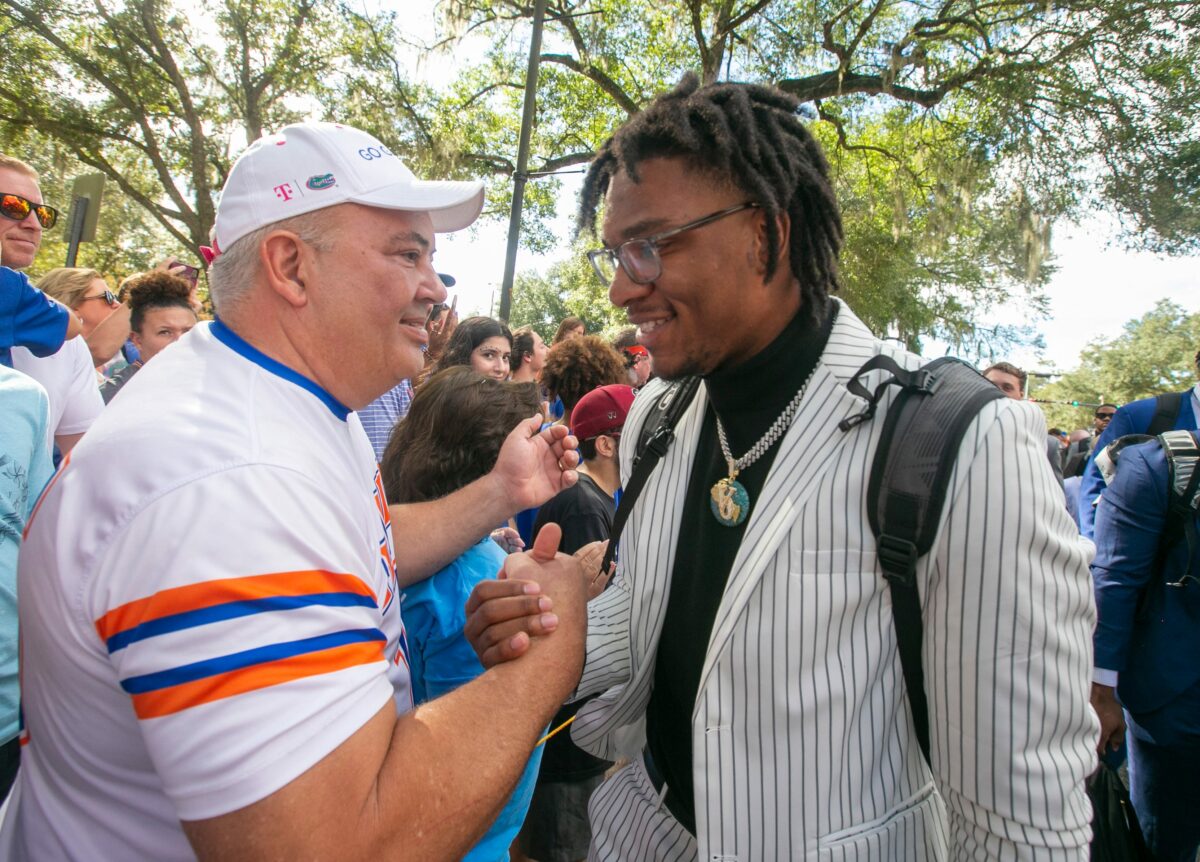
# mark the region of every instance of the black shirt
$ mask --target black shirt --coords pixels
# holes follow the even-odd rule
[[[615,511],[615,501],[588,476],[580,471],[576,484],[562,491],[541,507],[534,525],[533,536],[537,534],[546,523],[558,523],[563,533],[560,549],[563,553],[572,554],[590,542],[608,539]]]
[[[750,514],[739,526],[729,527],[718,522],[710,509],[710,488],[729,473],[716,434],[716,417],[719,413],[734,458],[741,457],[761,439],[809,377],[825,347],[837,309],[832,304],[814,321],[804,308],[766,349],[740,366],[718,371],[704,379],[709,401],[693,464],[681,520],[666,614],[658,648],[651,699],[647,711],[647,734],[649,753],[670,790],[667,800],[672,813],[692,834],[696,832],[692,772],[692,716],[708,642],[730,571],[748,523],[756,516],[755,504],[779,447],[778,442],[736,477],[749,493]]]
[[[545,523],[558,523],[564,533],[559,550],[569,554],[594,541],[609,538],[616,503],[589,477],[581,472],[575,485],[561,492],[540,508],[533,531],[535,537]],[[612,763],[585,752],[573,743],[568,732],[563,731],[546,742],[538,782],[577,781],[603,774]],[[571,718],[588,700],[585,699],[562,707],[549,726],[554,728]]]

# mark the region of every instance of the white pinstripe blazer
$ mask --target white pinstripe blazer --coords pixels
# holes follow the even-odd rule
[[[1098,723],[1088,704],[1094,603],[1088,565],[1092,546],[1077,536],[1045,458],[1045,421],[1035,406],[1002,398],[986,405],[962,442],[938,539],[918,570],[925,624],[923,654],[931,721],[932,777],[916,742],[904,689],[890,604],[865,511],[866,486],[887,400],[875,420],[843,433],[837,423],[865,406],[844,385],[867,358],[884,351],[909,368],[922,360],[877,340],[843,304],[798,415],[783,439],[735,559],[707,647],[692,724],[697,834],[694,843],[662,807],[647,806],[645,773],[637,761],[593,797],[593,858],[741,860],[1084,859],[1090,831],[1084,780],[1094,765]],[[702,386],[669,451],[644,489],[624,533],[615,585],[589,607],[588,657],[578,694],[605,693],[583,708],[572,732],[577,743],[605,757],[616,754],[613,734],[643,717],[651,693],[656,647],[666,609],[680,515],[707,399]],[[635,440],[654,387],[637,400],[623,436]],[[627,480],[633,453],[625,449],[621,467]]]

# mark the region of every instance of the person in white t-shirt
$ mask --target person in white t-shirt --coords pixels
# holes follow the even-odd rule
[[[49,433],[62,454],[66,455],[99,415],[104,406],[99,391],[90,351],[82,335],[67,340],[56,353],[40,358],[22,346],[12,349],[12,366],[40,383],[48,393],[50,414]],[[40,246],[42,235],[42,226],[32,210],[27,218],[18,221],[0,218],[0,264],[19,270],[31,265]],[[43,202],[36,171],[23,161],[0,153],[0,193],[18,195],[37,205]]]
[[[97,421],[47,490],[31,519],[19,569],[23,655],[24,761],[0,835],[0,859],[459,858],[484,832],[509,796],[540,733],[574,684],[581,670],[585,588],[577,562],[556,553],[558,534],[548,529],[529,553],[508,557],[504,572],[532,583],[516,601],[541,612],[545,632],[523,657],[413,711],[400,609],[404,587],[452,561],[516,510],[538,504],[576,481],[574,439],[532,417],[509,435],[493,473],[438,501],[389,508],[368,440],[353,412],[421,368],[427,311],[446,296],[432,264],[435,232],[465,228],[482,209],[482,183],[421,183],[375,138],[346,126],[299,124],[253,143],[233,166],[216,218],[211,285],[219,320],[198,326],[133,378]]]
[[[49,399],[49,431],[61,454],[66,455],[98,418],[104,407],[90,351],[83,337],[78,336],[65,342],[62,348],[51,356],[37,357],[25,348],[17,347],[12,350],[13,367],[36,380],[46,389]]]

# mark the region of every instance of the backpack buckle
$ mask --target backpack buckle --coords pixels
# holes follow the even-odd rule
[[[913,542],[884,533],[877,538],[877,556],[880,561],[886,579],[910,587],[915,580],[916,563],[920,556],[917,546]]]
[[[936,390],[940,382],[939,377],[925,368],[921,368],[913,372],[908,386],[918,392],[926,394],[933,394]]]

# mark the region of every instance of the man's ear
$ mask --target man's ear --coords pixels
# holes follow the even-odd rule
[[[615,458],[617,453],[617,442],[616,438],[606,435],[600,435],[595,440],[597,454],[609,458]]]
[[[313,251],[292,231],[280,229],[270,232],[262,241],[259,248],[260,263],[265,280],[271,289],[293,307],[303,307],[308,303],[306,280],[310,274]]]
[[[767,226],[771,216],[763,210],[755,210],[754,226],[755,226],[752,248],[753,264],[757,273],[764,278],[769,269],[768,237]],[[776,253],[776,274],[781,270],[788,271],[789,265],[790,216],[782,211],[775,216],[779,241],[779,246]]]

